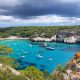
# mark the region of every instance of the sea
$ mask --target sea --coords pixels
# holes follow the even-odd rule
[[[76,53],[80,51],[80,44],[70,44],[55,42],[33,42],[29,40],[2,40],[1,42],[0,40],[0,45],[4,45],[12,48],[13,50],[13,51],[10,55],[9,54],[10,58],[15,58],[20,64],[19,68],[17,69],[22,70],[29,66],[34,66],[40,70],[43,71],[49,71],[47,72],[51,73],[56,69],[59,64],[60,64],[64,67],[74,56]]]

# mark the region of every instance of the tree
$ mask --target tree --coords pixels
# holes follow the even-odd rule
[[[0,53],[3,54],[9,54],[13,52],[13,49],[6,46],[1,45],[0,48]]]
[[[27,77],[28,77],[33,80],[45,80],[43,74],[43,73],[33,66],[30,66],[25,69],[26,70],[21,71],[23,74],[24,75]]]

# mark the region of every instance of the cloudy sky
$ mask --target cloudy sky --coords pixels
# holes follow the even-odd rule
[[[36,25],[79,25],[80,23],[80,0],[0,0],[0,27],[11,26],[21,25],[22,26],[31,25],[35,26]]]

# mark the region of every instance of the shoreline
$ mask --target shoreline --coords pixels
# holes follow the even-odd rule
[[[1,40],[15,40],[19,39],[24,40],[22,39],[29,40],[31,38],[4,38],[0,39]]]
[[[33,42],[56,42],[69,44],[79,44],[80,42],[80,41],[74,40],[73,41],[71,40],[68,41],[60,40],[57,39],[56,36],[54,36],[50,38],[37,37],[32,39],[28,37],[22,38],[24,37],[13,36],[9,36],[11,37],[4,38],[0,38],[0,40],[15,40],[19,39],[23,40],[23,39],[32,41]]]
[[[57,38],[56,34],[55,36],[53,36],[50,38],[38,37],[38,36],[32,39],[32,41],[37,42],[46,42],[44,41],[51,42],[58,42],[65,43],[69,44],[80,43],[80,39],[78,37],[78,39],[75,37],[74,36],[62,38]]]
[[[69,43],[61,41],[43,41],[45,40],[41,41],[37,40],[39,41],[30,40],[33,42],[53,42],[60,43],[71,44],[80,44],[80,40],[79,42]]]
[[[2,40],[16,40],[20,39],[21,40],[29,40],[33,42],[54,42],[59,43],[72,44],[80,44],[80,42],[71,43],[67,43],[62,41],[49,41],[45,40],[41,41],[37,40],[38,41],[32,40],[29,38],[2,38],[1,40],[0,38],[0,42]]]

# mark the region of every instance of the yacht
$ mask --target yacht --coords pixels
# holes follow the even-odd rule
[[[40,46],[42,47],[46,47],[49,46],[45,43],[41,43]]]
[[[56,48],[50,47],[46,47],[46,49],[50,50],[54,50]]]
[[[26,56],[21,56],[23,58]]]
[[[44,57],[40,55],[40,54],[36,55],[40,58],[42,58]]]
[[[47,44],[45,43],[42,44],[46,47],[47,47]]]

